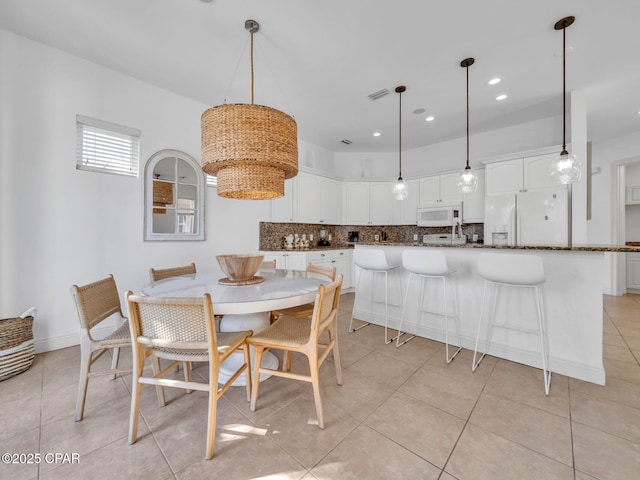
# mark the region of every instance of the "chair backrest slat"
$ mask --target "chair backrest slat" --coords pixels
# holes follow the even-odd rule
[[[194,274],[196,273],[196,267],[194,262],[189,265],[164,269],[158,269],[150,268],[149,272],[150,276],[151,282],[155,282],[164,279],[179,276]]]
[[[194,349],[210,349],[210,353],[217,356],[217,339],[215,333],[213,311],[210,294],[206,294],[202,297],[178,297],[180,298],[141,296],[128,294],[127,298],[130,311],[130,323],[132,332],[138,342],[146,345],[167,348]]]
[[[82,328],[89,330],[102,321],[114,314],[118,314],[122,316],[121,306],[116,284],[112,274],[108,277],[83,286],[72,285],[71,292],[74,298],[78,314],[78,318]]]
[[[321,277],[328,278],[331,282],[335,281],[336,277],[336,267],[330,267],[309,263],[306,270],[308,275],[312,277],[317,277],[315,278]]]
[[[311,334],[317,337],[321,331],[323,331],[330,322],[332,322],[337,313],[343,277],[341,273],[330,285],[321,285],[318,290],[316,297],[314,309],[312,317]]]

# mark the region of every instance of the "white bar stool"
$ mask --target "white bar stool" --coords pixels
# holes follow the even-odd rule
[[[397,268],[401,265],[389,262],[383,250],[377,249],[358,249],[354,249],[354,262],[361,270],[356,283],[356,292],[357,292],[362,278],[362,274],[366,271],[372,273],[371,311],[374,316],[373,308],[375,293],[376,277],[380,275],[384,275],[385,289],[385,296],[384,300],[385,308],[385,344],[391,343],[396,337],[389,339],[388,334],[388,272],[393,269]],[[352,326],[354,318],[352,312],[349,328],[349,334],[370,325],[369,321],[363,324],[354,329]]]
[[[448,268],[446,258],[443,252],[426,249],[419,250],[404,250],[402,256],[402,267],[410,273],[405,294],[396,344],[397,348],[415,337],[413,334],[400,343],[400,337],[409,333],[402,331],[402,324],[404,319],[410,285],[413,277],[419,277],[421,282],[418,320],[419,322],[422,312],[443,316],[445,321],[445,358],[449,364],[461,350],[461,344],[459,320],[456,307],[458,300],[456,284],[451,284],[451,275],[456,272]],[[442,280],[443,292],[444,312],[422,310],[426,279]],[[458,340],[458,347],[450,357],[449,353],[448,326],[449,317],[453,317]],[[447,279],[453,288],[454,310],[456,310],[453,315],[449,315],[448,310],[447,285]]]
[[[472,371],[475,371],[489,349],[493,327],[497,327],[540,336],[545,395],[549,394],[551,375],[548,360],[548,344],[542,299],[540,292],[545,281],[545,277],[542,259],[534,255],[484,253],[479,256],[478,263],[478,274],[486,280],[483,293],[483,299],[475,345]],[[498,292],[501,287],[530,288],[534,291],[538,322],[538,329],[531,329],[498,323],[494,319]],[[487,329],[487,341],[485,351],[476,362],[476,358],[480,333],[483,317],[486,298],[489,288],[491,297],[488,303],[491,317]]]

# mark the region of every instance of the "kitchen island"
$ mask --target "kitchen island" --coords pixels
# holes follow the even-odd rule
[[[594,383],[604,385],[605,375],[603,364],[603,281],[605,252],[621,252],[640,251],[636,246],[575,246],[571,247],[491,246],[479,244],[442,245],[388,244],[377,243],[368,245],[358,244],[356,248],[382,248],[390,261],[401,265],[402,250],[430,248],[443,250],[458,288],[457,312],[459,312],[461,345],[473,351],[482,301],[484,281],[477,273],[478,256],[484,252],[500,250],[504,253],[536,255],[542,257],[546,278],[543,293],[548,334],[550,367],[553,372]],[[407,301],[403,330],[444,343],[444,318],[426,311],[442,311],[441,284],[427,282],[421,314],[418,315],[419,282],[412,282]],[[495,328],[489,351],[490,355],[537,367],[541,367],[539,337]],[[535,306],[531,292],[520,289],[503,296],[496,310],[496,321],[536,327]],[[353,312],[354,318],[380,325],[384,325],[384,306],[377,301],[384,298],[384,282],[376,283],[376,292],[372,292],[371,275],[363,274],[357,287]],[[398,328],[409,273],[401,267],[391,271],[389,275],[389,328]],[[485,351],[485,328],[480,335],[479,351]],[[450,322],[450,343],[456,336],[451,334],[453,322]],[[362,273],[356,266],[356,283]],[[371,307],[372,293],[375,300]]]

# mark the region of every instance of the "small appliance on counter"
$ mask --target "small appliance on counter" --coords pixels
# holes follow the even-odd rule
[[[327,240],[327,234],[326,229],[322,228],[320,231],[320,238],[317,243],[317,246],[322,247],[330,246],[331,245],[329,240]]]
[[[349,231],[348,234],[348,242],[353,243],[358,242],[359,240],[359,232],[357,231]]]

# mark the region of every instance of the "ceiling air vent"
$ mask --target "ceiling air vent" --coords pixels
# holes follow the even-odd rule
[[[352,141],[348,139],[344,139],[340,141],[342,142],[341,143],[348,145],[352,144]]]
[[[368,95],[369,99],[372,100],[376,100],[390,93],[391,92],[387,89],[385,88],[378,91],[372,93]]]

